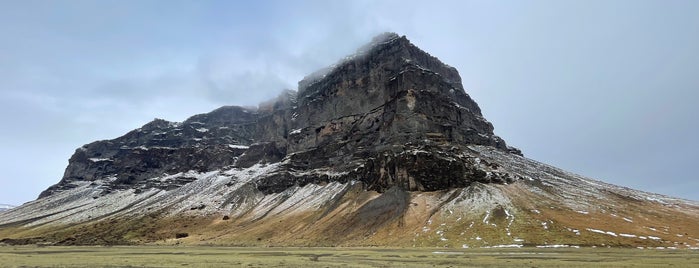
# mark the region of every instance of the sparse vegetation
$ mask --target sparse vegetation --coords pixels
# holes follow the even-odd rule
[[[22,247],[0,247],[0,267],[200,267],[564,267],[653,267],[673,265],[677,267],[699,267],[699,250],[649,250],[609,248],[551,249],[528,248],[514,249],[432,249],[362,248],[268,248],[192,247],[51,247],[24,246]]]

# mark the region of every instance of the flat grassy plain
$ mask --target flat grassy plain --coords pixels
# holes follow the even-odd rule
[[[250,248],[228,247],[173,247],[151,246],[97,247],[47,247],[25,246],[0,246],[0,267],[669,267],[699,267],[699,250],[665,250],[602,248],[565,248],[549,249],[533,248],[505,249],[447,249],[411,248],[407,249],[387,248]]]

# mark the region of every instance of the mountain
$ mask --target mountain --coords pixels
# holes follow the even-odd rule
[[[175,123],[157,119],[116,139],[93,142],[75,150],[61,181],[42,192],[38,199],[0,215],[0,239],[7,244],[50,243],[65,245],[102,244],[181,244],[283,246],[432,246],[449,247],[594,246],[699,248],[699,203],[625,188],[586,178],[527,158],[496,135],[474,100],[464,91],[458,71],[416,47],[406,37],[387,32],[337,64],[314,73],[299,82],[298,91],[283,91],[278,97],[253,108],[228,106]]]
[[[0,204],[0,212],[11,209],[15,207],[16,207],[16,206],[4,204]]]

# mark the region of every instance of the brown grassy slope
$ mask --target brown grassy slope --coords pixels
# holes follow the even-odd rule
[[[194,212],[177,215],[157,214],[129,219],[121,217],[69,226],[43,226],[39,228],[6,227],[0,230],[0,238],[37,238],[31,242],[55,242],[62,244],[170,244],[260,246],[321,246],[482,247],[508,245],[557,245],[644,247],[696,247],[699,242],[699,221],[696,216],[697,208],[684,205],[663,204],[638,200],[633,201],[608,199],[588,211],[578,211],[561,205],[561,201],[541,195],[534,184],[521,181],[513,184],[496,186],[476,184],[466,188],[435,192],[406,192],[396,189],[381,194],[363,190],[359,183],[338,198],[316,210],[291,209],[259,218],[254,216],[260,212],[252,211],[228,220],[222,219],[225,214],[202,216]],[[187,233],[189,237],[174,239],[177,233]]]

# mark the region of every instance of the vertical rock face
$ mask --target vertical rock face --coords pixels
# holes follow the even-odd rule
[[[378,37],[371,43],[333,68],[310,76],[299,82],[298,101],[299,105],[298,114],[299,127],[311,127],[322,128],[332,122],[333,132],[341,132],[347,134],[362,132],[364,139],[374,141],[373,146],[385,144],[414,142],[430,138],[439,138],[450,142],[491,145],[500,148],[506,148],[504,142],[493,135],[493,126],[482,117],[479,107],[464,91],[458,72],[452,67],[446,65],[413,45],[404,37],[393,34],[385,34]],[[291,148],[302,150],[316,146],[325,139],[318,140],[312,135],[308,135],[291,144]],[[348,131],[346,127],[354,128]]]
[[[71,158],[62,180],[42,193],[41,198],[76,186],[76,182],[101,180],[107,182],[101,186],[105,193],[122,189],[177,188],[192,181],[187,179],[166,183],[150,180],[155,177],[189,171],[203,172],[228,167],[249,167],[259,163],[282,163],[283,168],[260,182],[257,186],[264,192],[277,192],[292,186],[333,180],[342,181],[355,180],[365,182],[370,189],[382,191],[396,185],[408,190],[436,190],[467,185],[473,181],[490,182],[505,182],[511,178],[485,177],[485,172],[465,158],[456,157],[463,146],[470,144],[491,146],[503,150],[508,150],[503,140],[493,134],[493,126],[483,118],[478,106],[464,91],[458,71],[416,47],[407,39],[391,32],[376,37],[371,42],[337,64],[314,73],[300,81],[298,91],[283,91],[277,99],[260,104],[258,108],[222,107],[206,114],[195,115],[180,124],[157,119],[116,139],[91,143],[79,148]],[[319,176],[315,171],[333,172],[334,176]]]

